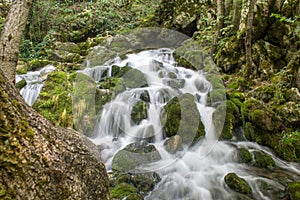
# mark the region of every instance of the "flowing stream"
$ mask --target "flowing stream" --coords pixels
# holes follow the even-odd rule
[[[212,121],[212,115],[214,108],[206,105],[207,93],[213,89],[211,84],[205,79],[205,75],[200,71],[194,71],[177,66],[173,58],[171,49],[146,50],[136,54],[129,54],[126,60],[115,59],[113,65],[123,66],[127,64],[131,67],[140,71],[146,76],[148,85],[144,87],[128,88],[104,106],[95,129],[97,137],[93,139],[94,143],[103,147],[102,153],[107,169],[112,170],[113,156],[130,144],[146,140],[155,146],[161,157],[158,161],[147,163],[136,168],[132,172],[154,171],[160,175],[161,180],[156,186],[145,198],[150,200],[155,199],[177,200],[182,199],[196,200],[223,199],[236,199],[238,194],[229,189],[223,179],[227,173],[234,172],[247,181],[252,189],[253,199],[273,199],[272,194],[285,189],[282,185],[271,176],[278,176],[274,174],[267,176],[268,170],[261,170],[235,161],[236,149],[242,147],[247,148],[250,152],[261,150],[272,156],[282,173],[299,180],[300,170],[299,163],[287,163],[275,157],[268,149],[248,141],[218,141]],[[206,135],[192,147],[186,148],[174,154],[169,154],[163,143],[168,139],[164,136],[163,123],[161,115],[167,102],[173,97],[186,93],[192,94],[205,127]],[[148,94],[147,100],[149,104],[147,117],[138,124],[132,122],[131,114],[134,104],[144,98],[145,90]],[[104,68],[110,71],[106,76],[111,76],[111,65],[94,68],[99,76],[95,79],[100,80]],[[265,182],[270,188],[263,191],[261,189]],[[85,73],[92,76],[90,67]],[[158,68],[157,63],[161,63]]]
[[[43,81],[44,81],[47,74],[51,72],[55,69],[55,67],[51,65],[47,65],[41,69],[37,71],[29,71],[28,73],[16,76],[16,83],[20,82],[18,81],[24,80],[26,81],[26,85],[20,90],[20,93],[24,99],[28,104],[28,105],[32,106],[35,101],[39,95],[39,94],[42,89],[43,85]]]

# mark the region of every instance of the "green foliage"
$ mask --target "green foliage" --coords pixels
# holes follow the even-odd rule
[[[128,195],[132,194],[136,193],[136,188],[133,186],[127,183],[121,183],[111,190],[111,196],[112,198],[123,199],[125,197],[130,196]]]
[[[300,131],[288,132],[283,131],[282,136],[282,137],[279,143],[275,148],[275,150],[278,155],[286,160],[291,161],[299,161],[300,159]]]
[[[277,13],[273,13],[269,16],[272,18],[274,18],[280,21],[281,22],[288,24],[291,26],[291,31],[290,29],[289,35],[295,42],[296,44],[300,44],[300,27],[299,29],[300,21],[300,16],[294,16],[290,18],[287,17]]]

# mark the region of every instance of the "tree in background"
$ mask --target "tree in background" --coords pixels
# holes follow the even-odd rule
[[[249,0],[249,8],[247,17],[246,34],[245,44],[246,56],[246,64],[244,74],[245,77],[249,77],[250,74],[253,66],[252,53],[252,34],[253,24],[254,12],[254,8],[256,1],[257,0]]]
[[[1,69],[6,77],[8,78],[10,82],[15,82],[16,69],[18,58],[19,51],[19,47],[21,43],[22,35],[25,28],[28,15],[32,4],[32,0],[15,0],[11,5],[8,14],[6,18],[6,22],[3,28],[2,32],[0,36],[0,57]]]
[[[217,23],[216,23],[214,35],[212,43],[211,51],[211,55],[212,55],[216,52],[217,48],[218,39],[221,35],[221,29],[223,28],[224,20],[225,9],[225,5],[223,0],[217,0]]]

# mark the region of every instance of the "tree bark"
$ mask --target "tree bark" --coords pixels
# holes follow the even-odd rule
[[[102,163],[100,154],[96,147],[84,136],[70,129],[64,129],[55,127],[30,107],[26,103],[13,86],[4,75],[1,69],[0,70],[0,154],[0,199],[20,199],[24,200],[39,199],[99,199],[104,200],[109,199],[108,180],[104,164]]]
[[[245,46],[246,54],[246,64],[244,72],[244,76],[247,77],[249,77],[251,73],[252,67],[253,69],[252,51],[252,32],[253,26],[254,10],[255,0],[249,0],[249,9],[247,17],[246,34]]]
[[[221,29],[223,28],[224,16],[225,9],[224,0],[217,0],[217,22],[215,27],[215,31],[212,43],[211,52],[212,57],[213,55],[217,49],[217,45],[218,39],[221,35]]]
[[[5,75],[6,75],[10,82],[15,82],[16,68],[18,59],[19,49],[21,42],[22,35],[25,28],[28,15],[32,4],[32,0],[15,0],[11,5],[8,14],[6,18],[6,22],[2,31],[0,38],[0,56],[1,68]]]

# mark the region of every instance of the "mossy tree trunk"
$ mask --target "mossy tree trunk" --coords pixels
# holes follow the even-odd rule
[[[215,53],[217,49],[217,45],[218,39],[221,35],[221,29],[223,28],[224,16],[225,9],[224,0],[217,0],[217,23],[216,23],[214,35],[212,43],[211,51],[211,55],[213,55]]]
[[[6,22],[2,31],[0,38],[0,60],[1,68],[5,75],[6,75],[10,82],[14,82],[15,80],[16,69],[18,58],[19,51],[19,47],[21,43],[22,34],[25,28],[28,15],[32,4],[32,0],[14,0],[10,6],[10,8],[6,18]]]
[[[256,0],[249,0],[249,8],[247,17],[246,34],[245,42],[246,58],[246,65],[244,71],[244,77],[248,78],[250,75],[253,67],[252,52],[252,33],[253,25],[254,11],[254,7]]]
[[[100,154],[96,147],[84,136],[70,129],[64,129],[56,127],[36,112],[35,110],[28,106],[15,88],[8,80],[0,68],[0,164],[0,199],[96,199],[104,200],[109,199],[108,180],[105,167],[101,160]]]

